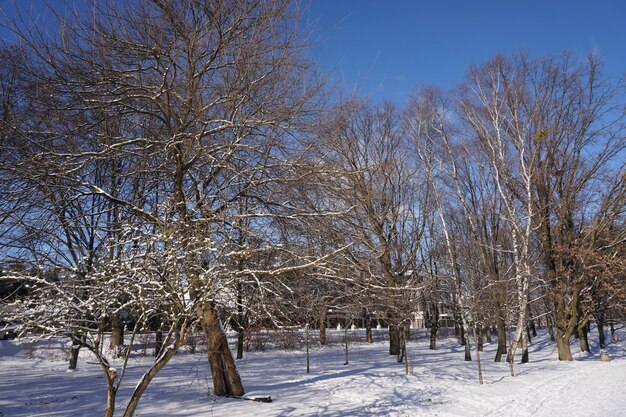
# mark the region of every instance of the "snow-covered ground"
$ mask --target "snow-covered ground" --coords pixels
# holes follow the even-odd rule
[[[425,335],[409,344],[410,374],[387,353],[387,344],[383,341],[372,344],[354,344],[350,346],[350,364],[344,366],[344,353],[339,334],[333,335],[337,341],[331,346],[313,349],[311,355],[311,374],[306,374],[305,356],[302,350],[279,350],[251,351],[238,364],[248,396],[271,396],[274,402],[266,403],[214,397],[207,394],[211,386],[210,375],[204,353],[180,353],[162,370],[141,399],[136,416],[403,416],[626,416],[626,336],[622,329],[618,334],[618,342],[606,348],[614,360],[608,363],[600,361],[597,346],[592,342],[593,354],[575,354],[576,362],[564,363],[556,361],[555,346],[543,332],[534,340],[530,350],[531,363],[515,366],[516,377],[511,377],[507,363],[493,363],[495,344],[487,345],[481,354],[485,380],[483,387],[478,384],[476,362],[463,362],[463,349],[452,339],[440,340],[438,350],[430,352]],[[41,344],[35,349],[9,341],[0,341],[0,416],[103,416],[106,393],[105,381],[100,369],[87,354],[82,355],[77,372],[66,373],[65,355],[54,342]],[[131,366],[118,396],[118,414],[122,410],[149,357],[136,356],[131,359]],[[577,353],[577,344],[573,343],[573,351]]]

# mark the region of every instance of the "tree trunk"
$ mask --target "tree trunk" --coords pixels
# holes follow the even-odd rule
[[[521,363],[528,363],[529,359],[528,344],[528,342],[522,338],[521,343],[522,356]]]
[[[511,376],[514,376],[513,364],[516,350],[520,344],[523,348],[527,346],[526,333],[525,334],[526,324],[526,319],[528,295],[527,286],[527,278],[529,274],[523,276],[518,280],[517,287],[518,292],[517,297],[519,305],[519,309],[514,337],[513,337],[507,353],[507,361],[511,366]]]
[[[550,338],[551,341],[555,341],[554,327],[553,324],[552,319],[550,315],[548,315],[547,321],[547,325],[548,331]]]
[[[408,375],[410,371],[409,366],[408,358],[407,345],[407,337],[403,335],[402,340],[402,355],[404,359],[405,369],[405,375]]]
[[[181,329],[178,340],[173,344],[167,347],[155,361],[152,367],[143,375],[132,394],[129,402],[122,417],[131,417],[134,415],[140,399],[150,383],[158,373],[169,361],[176,353],[180,346],[184,343],[187,336],[187,329]]]
[[[77,368],[78,358],[79,358],[80,344],[76,341],[72,341],[72,347],[70,352],[70,356],[68,370],[74,370]]]
[[[208,352],[207,351],[213,382],[214,394],[218,396],[243,396],[245,392],[231,352],[227,342],[226,336],[215,307],[210,303],[205,303],[199,312],[203,320],[203,327],[207,344]]]
[[[476,352],[476,357],[478,373],[479,381],[479,385],[483,385],[484,382],[482,369],[480,357],[480,351],[477,347]],[[482,330],[482,326],[474,326],[474,334],[475,342],[479,336],[481,338],[483,337],[478,335],[478,333],[477,328]],[[476,341],[476,345],[478,346],[478,344]]]
[[[577,330],[581,352],[590,352],[587,333],[587,324],[588,323],[584,322],[583,323],[579,323]]]
[[[346,325],[344,329],[344,335],[345,355],[345,360],[344,365],[348,365],[349,363],[349,356],[348,337],[348,329],[350,325],[350,323],[346,323]]]
[[[461,346],[465,346],[466,345],[465,334],[464,326],[463,325],[459,325],[459,329],[458,342]]]
[[[602,320],[597,320],[597,327],[599,338],[599,345],[600,349],[604,349],[606,346],[606,341],[603,318]]]
[[[244,331],[243,327],[239,326],[237,330],[238,335],[237,342],[237,359],[242,359],[243,357],[244,343]]]
[[[310,372],[310,351],[309,347],[310,337],[310,330],[309,323],[307,323],[305,327],[305,335],[306,355],[306,373],[309,374]]]
[[[327,311],[328,309],[326,305],[323,305],[322,307],[320,316],[319,321],[319,339],[320,345],[324,346],[327,342],[326,331]]]
[[[163,346],[163,334],[162,330],[157,330],[155,336],[155,346],[153,355],[154,357],[158,357],[159,356]]]
[[[556,338],[558,353],[558,360],[573,361],[571,354],[570,341],[572,334],[577,334],[576,329],[576,318],[579,307],[578,307],[580,291],[578,288],[571,288],[572,298],[567,306],[564,294],[564,283],[559,283],[556,287],[554,297],[554,310],[555,316]]]
[[[492,326],[491,324],[487,326],[485,330],[485,339],[486,343],[491,344],[492,342]]]
[[[499,303],[496,306],[496,315],[497,313],[496,322],[497,332],[498,346],[494,362],[502,362],[502,355],[506,353],[506,326]]]
[[[402,330],[399,325],[393,325],[389,324],[389,342],[390,340],[389,349],[389,354],[397,356],[401,354],[401,334]]]
[[[366,337],[367,343],[373,343],[372,330],[372,322],[371,315],[366,310],[365,317]]]
[[[406,359],[405,367],[408,375],[408,360],[406,357],[407,353],[406,348],[407,344],[405,343],[409,340],[410,336],[410,328],[406,325],[402,325],[404,326],[400,326],[400,352],[398,356],[398,363],[403,363]]]
[[[105,413],[105,417],[113,417],[115,409],[115,402],[117,390],[115,386],[115,380],[117,376],[116,370],[112,368],[107,368],[109,369],[104,369],[105,375],[107,379],[107,399]]]
[[[463,340],[465,348],[465,353],[464,360],[466,361],[470,361],[472,360],[471,355],[471,350],[469,338],[469,326],[467,330],[464,330],[464,325],[462,328],[462,333],[464,336]]]
[[[114,352],[114,357],[120,357],[122,352],[121,353],[121,348],[124,343],[124,323],[121,318],[119,313],[117,313],[112,315],[111,320],[111,337],[109,346],[110,350]]]
[[[436,350],[436,342],[437,334],[439,326],[438,321],[439,323],[439,312],[437,304],[433,302],[433,314],[429,315],[430,337],[430,341],[429,350]]]
[[[242,359],[243,357],[245,331],[245,327],[244,327],[246,319],[244,312],[243,303],[243,286],[241,282],[237,282],[236,286],[237,294],[237,311],[236,320],[235,324],[238,335],[237,342],[237,359]],[[243,246],[245,238],[243,234],[241,234],[239,244]],[[244,266],[241,260],[238,264],[238,270],[242,271]]]
[[[573,359],[571,354],[570,343],[570,335],[565,333],[557,326],[556,329],[556,337],[555,337],[557,345],[558,355],[558,359],[564,361],[572,361]]]
[[[477,351],[482,352],[483,350],[483,326],[479,324],[478,323],[475,327],[475,335],[474,335],[476,342],[476,347]]]
[[[530,304],[530,301],[528,304],[528,308],[527,313],[529,324],[529,329],[530,331],[528,335],[528,341],[530,344],[531,340],[531,335],[530,337],[531,333],[533,338],[537,336],[536,328]]]
[[[614,323],[611,319],[610,323],[611,341],[612,343],[616,343],[617,342],[616,337],[616,330],[614,326]]]

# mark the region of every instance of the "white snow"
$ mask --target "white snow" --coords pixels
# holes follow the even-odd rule
[[[271,396],[274,402],[265,403],[207,396],[211,383],[205,353],[180,353],[162,370],[141,399],[136,416],[414,416],[607,416],[626,416],[626,334],[620,329],[618,343],[609,345],[606,350],[614,360],[608,363],[599,361],[599,350],[592,340],[593,354],[580,354],[574,340],[572,345],[577,361],[570,363],[557,362],[554,343],[543,332],[532,342],[529,364],[515,364],[516,377],[510,377],[508,364],[493,362],[495,344],[487,345],[481,354],[486,385],[477,385],[476,362],[463,362],[463,350],[454,339],[440,340],[438,350],[430,351],[425,333],[408,345],[411,374],[405,375],[404,367],[387,354],[388,344],[383,341],[372,344],[354,344],[350,346],[350,364],[345,366],[340,334],[331,335],[336,341],[334,345],[312,350],[311,373],[306,375],[305,354],[299,350],[269,350],[248,352],[238,364],[248,397]],[[101,369],[86,352],[81,352],[78,371],[68,374],[62,342],[48,342],[38,345],[36,349],[10,341],[0,341],[0,416],[97,416],[103,414],[106,397],[106,384]],[[152,357],[131,357],[129,370],[117,398],[119,416],[133,388]]]

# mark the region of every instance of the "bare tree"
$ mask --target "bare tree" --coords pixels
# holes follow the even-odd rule
[[[388,102],[373,110],[366,103],[347,103],[348,111],[339,115],[321,135],[325,157],[321,181],[328,183],[326,201],[332,201],[350,212],[336,220],[333,226],[337,235],[354,243],[345,254],[345,261],[351,266],[353,279],[362,287],[367,287],[371,292],[375,304],[370,306],[370,311],[384,312],[390,333],[390,354],[400,355],[408,321],[417,304],[418,284],[416,277],[417,264],[416,260],[424,232],[428,213],[428,190],[405,140],[397,110]]]
[[[567,53],[560,57],[531,61],[524,54],[508,59],[499,57],[472,76],[473,94],[479,96],[487,112],[482,116],[473,110],[465,112],[470,123],[488,115],[493,129],[483,131],[485,140],[493,142],[493,138],[510,137],[510,154],[516,158],[507,163],[517,169],[519,181],[504,184],[522,204],[517,211],[526,227],[518,233],[524,241],[530,236],[528,226],[532,222],[542,247],[545,268],[555,311],[559,360],[571,360],[569,341],[578,324],[587,321],[580,314],[581,294],[585,288],[585,277],[572,255],[582,242],[581,226],[599,212],[593,209],[594,191],[605,189],[601,174],[624,149],[623,122],[624,110],[615,101],[622,88],[601,78],[601,65],[597,57],[591,55],[586,63],[575,65]],[[509,149],[490,145],[489,150],[494,156],[502,148],[503,163]],[[523,252],[529,243],[519,243],[521,265],[525,264]],[[502,179],[508,171],[499,169],[498,173]]]
[[[275,243],[265,225],[279,210],[293,214],[295,208],[273,199],[272,184],[292,178],[299,155],[299,136],[313,116],[320,87],[311,64],[302,55],[303,38],[294,11],[285,1],[215,1],[173,2],[102,2],[92,8],[89,15],[70,16],[61,23],[55,36],[49,37],[28,25],[16,25],[15,31],[28,56],[21,69],[35,84],[33,105],[42,119],[21,127],[20,136],[5,137],[13,147],[26,137],[42,179],[55,182],[81,198],[107,202],[102,212],[93,205],[89,206],[101,219],[108,226],[120,231],[118,211],[124,211],[123,222],[130,218],[144,257],[156,254],[183,260],[176,269],[190,286],[177,288],[192,297],[195,314],[200,318],[207,339],[215,395],[242,395],[244,391],[217,312],[220,304],[228,307],[238,276],[247,276],[262,286],[269,286],[272,279],[298,266],[291,260],[280,266],[271,265],[270,269],[231,271],[229,258],[255,255],[250,247],[230,252],[241,219],[252,218],[256,238],[264,242],[258,250]],[[110,173],[102,183],[82,173],[86,167],[97,167],[103,161],[127,161],[120,173]],[[244,213],[235,209],[241,199],[254,201]],[[119,192],[119,182],[128,190],[141,185],[140,194]],[[54,198],[61,204],[74,200],[62,194]],[[19,174],[31,179],[25,165]],[[76,219],[90,219],[81,212]],[[73,252],[58,248],[64,256]],[[284,250],[283,255],[298,255]]]

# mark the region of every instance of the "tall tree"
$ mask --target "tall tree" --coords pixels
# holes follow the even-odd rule
[[[363,102],[347,103],[348,113],[341,113],[321,134],[326,165],[321,180],[329,184],[327,199],[350,211],[333,224],[338,235],[355,243],[345,254],[346,261],[352,265],[353,273],[360,285],[370,288],[376,295],[370,299],[378,301],[370,309],[384,313],[389,326],[390,338],[390,354],[401,355],[402,339],[407,331],[411,313],[415,308],[418,291],[417,268],[417,258],[429,213],[428,187],[409,149],[396,108],[388,102],[374,108]]]
[[[83,14],[67,17],[51,37],[27,24],[14,29],[29,57],[20,68],[38,88],[33,90],[33,107],[43,119],[38,126],[14,125],[21,133],[8,139],[13,147],[23,138],[42,137],[31,155],[45,181],[55,181],[81,198],[107,201],[127,218],[134,218],[132,225],[142,258],[158,255],[177,260],[175,269],[189,286],[176,287],[190,295],[205,332],[215,395],[242,395],[244,391],[221,324],[218,309],[227,300],[238,275],[267,277],[259,285],[271,285],[272,279],[296,266],[298,259],[262,270],[231,271],[232,257],[240,258],[246,251],[231,251],[240,219],[253,218],[257,238],[265,242],[260,248],[277,243],[265,226],[272,217],[295,211],[295,207],[273,199],[272,186],[295,175],[300,152],[299,137],[317,111],[320,86],[313,67],[302,52],[304,38],[293,8],[285,1],[142,1],[131,2],[101,2]],[[123,178],[101,182],[83,173],[83,168],[120,160],[130,161],[123,169]],[[118,182],[142,186],[140,195],[118,193]],[[242,199],[255,201],[244,213],[237,209]],[[62,204],[73,201],[70,194],[55,197]],[[118,126],[114,129],[107,128],[114,119]],[[19,174],[31,178],[25,168]],[[26,211],[35,209],[35,205],[26,205]]]

